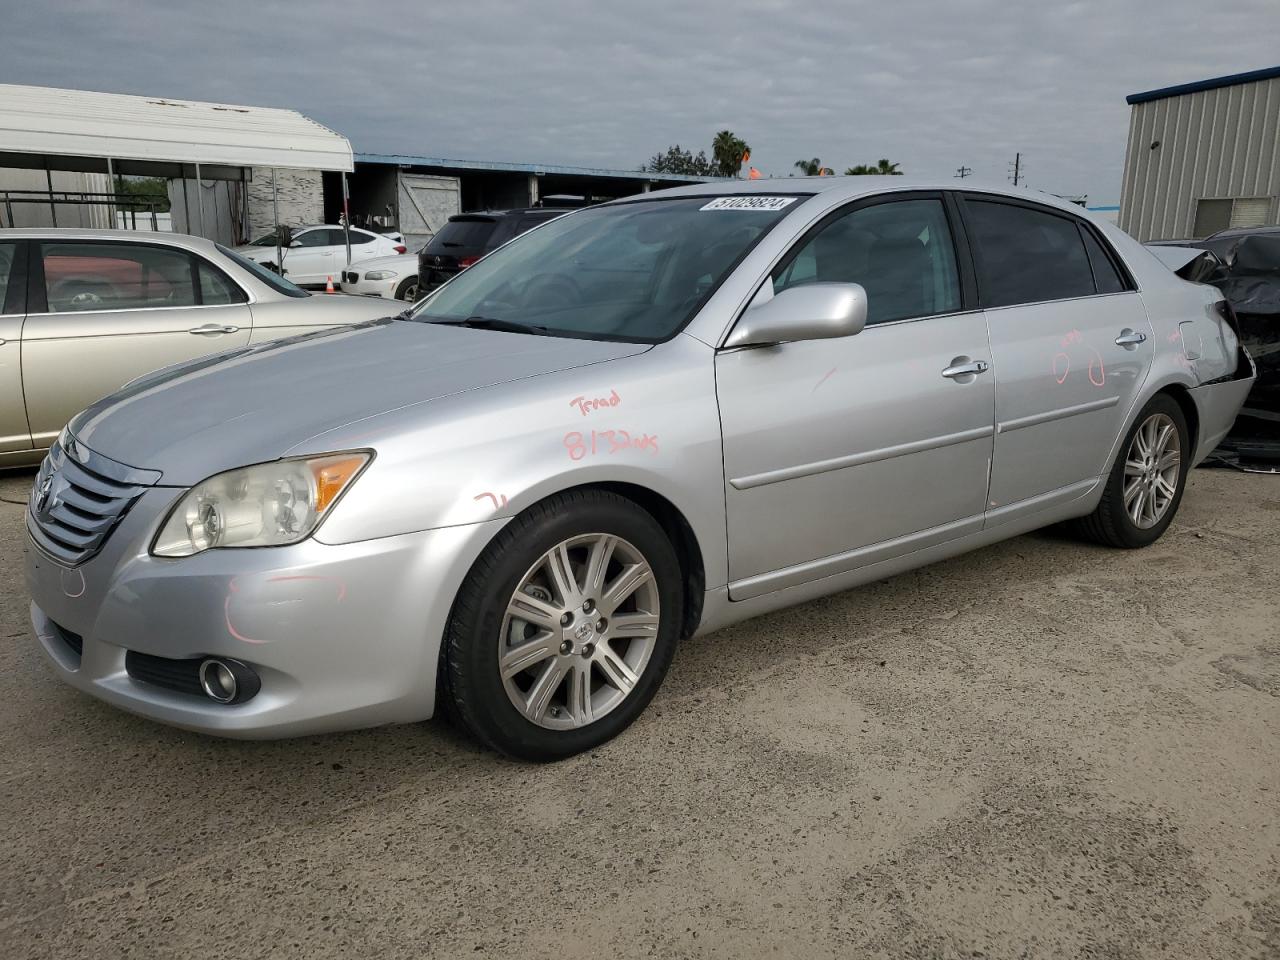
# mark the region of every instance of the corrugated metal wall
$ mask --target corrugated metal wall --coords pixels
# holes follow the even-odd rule
[[[1269,222],[1276,223],[1280,213],[1280,77],[1138,103],[1132,106],[1118,226],[1140,240],[1192,237],[1198,199],[1204,198],[1270,197]]]

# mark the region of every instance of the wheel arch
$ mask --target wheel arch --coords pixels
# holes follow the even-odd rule
[[[1172,383],[1164,386],[1153,395],[1167,394],[1177,403],[1185,418],[1189,434],[1189,450],[1193,456],[1198,447],[1200,432],[1200,421],[1199,412],[1191,393],[1184,385],[1177,383]]]

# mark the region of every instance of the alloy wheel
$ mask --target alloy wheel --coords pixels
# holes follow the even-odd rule
[[[547,729],[568,730],[586,726],[618,707],[635,689],[655,649],[659,627],[659,592],[651,565],[635,546],[621,538],[601,532],[567,538],[546,552],[526,571],[508,602],[499,637],[499,668],[506,693],[514,706],[528,721]]]
[[[1177,427],[1169,416],[1163,413],[1157,413],[1148,417],[1137,430],[1132,441],[1125,461],[1123,499],[1124,507],[1130,519],[1140,529],[1149,529],[1158,524],[1168,511],[1176,495],[1181,467],[1180,439]]]

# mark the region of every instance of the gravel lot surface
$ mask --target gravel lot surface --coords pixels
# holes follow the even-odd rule
[[[2,957],[555,957],[715,957],[1280,958],[1280,478],[1198,470],[1169,534],[1147,551],[1116,552],[1041,533],[741,625],[685,645],[652,707],[626,735],[593,753],[548,767],[523,766],[483,752],[442,722],[268,744],[221,741],[169,729],[111,709],[56,681],[28,634],[21,506],[0,502],[0,949]],[[0,498],[23,499],[31,473],[0,475]]]

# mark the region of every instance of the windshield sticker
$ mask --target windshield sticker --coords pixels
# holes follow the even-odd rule
[[[780,210],[796,201],[797,197],[763,196],[723,196],[715,199],[700,208],[701,211],[718,210],[758,210],[771,211]]]

